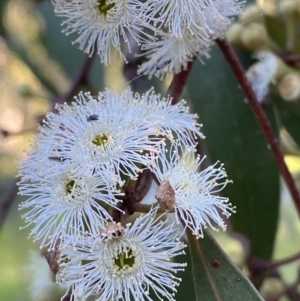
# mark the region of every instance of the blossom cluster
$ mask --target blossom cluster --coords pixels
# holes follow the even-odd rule
[[[57,280],[62,285],[67,285],[71,288],[74,300],[85,300],[91,296],[96,296],[97,300],[152,300],[149,296],[149,290],[160,296],[165,296],[169,300],[173,300],[180,278],[172,274],[184,269],[185,264],[180,264],[173,262],[174,257],[183,253],[184,244],[181,240],[182,232],[178,226],[181,222],[198,238],[203,236],[203,229],[208,226],[215,230],[226,227],[221,214],[228,218],[234,210],[228,199],[217,195],[228,183],[226,173],[222,165],[217,163],[199,171],[201,163],[205,158],[196,154],[197,139],[204,138],[196,114],[191,114],[184,100],[171,106],[171,98],[163,98],[151,89],[141,96],[128,89],[119,94],[108,89],[94,97],[89,93],[80,93],[71,105],[65,104],[56,106],[57,113],[48,113],[27,157],[20,161],[20,194],[30,198],[20,204],[20,209],[25,210],[23,216],[28,226],[33,226],[29,236],[40,243],[40,248],[47,247],[49,252],[59,253],[59,267],[55,267]],[[151,172],[157,181],[158,187],[151,209],[139,217],[131,224],[126,222],[128,215],[126,187],[131,183],[136,183],[145,171]],[[115,220],[116,213],[126,219]],[[170,216],[169,212],[175,213],[175,219]]]
[[[126,52],[131,52],[131,40],[135,41],[137,45],[141,46],[142,54],[147,57],[147,61],[140,66],[139,73],[151,76],[155,75],[161,77],[179,72],[186,67],[188,62],[195,57],[208,57],[213,40],[224,37],[225,32],[231,22],[231,17],[240,13],[244,1],[238,0],[191,0],[187,1],[177,0],[82,0],[52,0],[56,14],[65,20],[61,24],[65,27],[63,31],[67,34],[77,33],[79,37],[73,42],[79,44],[79,48],[91,55],[96,51],[104,65],[111,63],[111,48],[115,49],[122,59],[126,61]],[[125,45],[122,51],[121,42],[123,41]]]

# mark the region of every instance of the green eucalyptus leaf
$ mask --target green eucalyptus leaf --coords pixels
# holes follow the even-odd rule
[[[300,102],[284,101],[279,95],[274,93],[272,97],[273,102],[277,110],[280,120],[284,126],[285,128],[292,137],[296,143],[300,146],[300,131],[299,133],[300,125]]]
[[[255,256],[264,259],[270,259],[272,254],[277,225],[279,201],[279,171],[251,109],[244,96],[232,71],[220,52],[214,48],[211,59],[207,61],[205,65],[196,64],[193,69],[188,84],[189,99],[193,101],[192,105],[198,114],[203,125],[203,131],[207,138],[203,142],[203,147],[206,151],[212,163],[219,160],[223,163],[228,175],[229,179],[233,180],[233,184],[229,184],[223,191],[223,196],[228,196],[230,200],[237,208],[237,213],[232,215],[230,219],[234,230],[244,236],[249,243],[248,260]],[[265,110],[277,132],[274,113],[272,108],[268,106]],[[261,283],[262,278],[260,274],[254,281],[257,286]]]
[[[262,301],[263,299],[256,290],[250,281],[234,264],[222,250],[215,240],[206,232],[203,239],[196,240],[189,230],[188,233],[188,237],[193,269],[193,277],[196,296],[195,301]]]

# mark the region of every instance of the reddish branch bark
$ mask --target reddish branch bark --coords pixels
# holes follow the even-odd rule
[[[283,155],[279,147],[277,139],[272,129],[268,119],[265,114],[247,78],[244,70],[235,52],[232,47],[226,39],[221,40],[216,40],[218,45],[233,71],[247,98],[255,116],[263,133],[277,164],[281,174],[284,179],[289,190],[291,194],[299,216],[300,216],[300,196],[294,181],[290,172],[288,169],[283,157]]]

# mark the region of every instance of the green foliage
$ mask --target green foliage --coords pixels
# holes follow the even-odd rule
[[[192,259],[193,272],[196,297],[195,301],[259,301],[263,300],[249,280],[232,262],[212,237],[207,232],[203,239],[196,240],[189,230],[188,232],[189,246]]]
[[[278,94],[274,94],[272,97],[275,106],[278,113],[279,118],[285,128],[292,137],[297,144],[300,145],[300,135],[299,131],[300,127],[300,102],[289,102],[282,99]]]
[[[197,64],[195,65],[188,83],[188,92],[194,108],[199,115],[200,121],[204,124],[203,131],[207,137],[203,143],[204,153],[208,153],[211,164],[219,160],[223,163],[229,177],[234,184],[228,185],[224,191],[223,195],[228,196],[230,200],[237,208],[237,213],[230,218],[234,231],[244,235],[250,246],[248,260],[255,256],[265,259],[271,259],[277,226],[279,199],[279,178],[278,169],[275,162],[250,108],[234,76],[227,63],[218,51],[213,51],[212,58],[204,65]],[[276,130],[274,113],[271,107],[265,109]],[[261,278],[256,284],[261,283]]]
[[[229,221],[229,232],[238,233],[245,247],[246,261],[249,265],[251,279],[258,288],[264,280],[264,273],[254,274],[249,263],[255,258],[271,261],[273,252],[279,214],[279,175],[278,168],[248,103],[233,74],[221,53],[214,48],[210,60],[206,60],[203,66],[197,61],[190,75],[186,91],[187,97],[203,124],[203,131],[207,138],[201,142],[202,155],[206,154],[211,164],[220,160],[234,184],[229,184],[223,192],[237,208],[237,213],[232,215]],[[185,273],[179,275],[183,280],[176,295],[176,300],[214,301],[254,301],[263,300],[249,280],[231,261],[214,239],[207,232],[204,239],[195,240],[192,235],[188,233],[190,252],[187,257],[178,259],[189,263]],[[35,41],[31,41],[25,46],[15,37],[7,36],[3,15],[8,1],[0,1],[0,35],[4,38],[10,53],[19,58],[35,75],[45,90],[52,93],[51,97],[62,93],[40,69],[29,56],[31,43],[40,44],[43,52],[53,60],[70,79],[70,84],[75,79],[86,57],[85,53],[72,44],[77,34],[66,36],[62,33],[61,18],[56,18],[50,1],[37,1],[38,17],[42,16],[40,22],[46,26],[37,30],[38,34]],[[29,244],[24,233],[16,230],[21,224],[16,199],[4,229],[5,234],[0,237],[3,247],[0,253],[3,266],[2,281],[5,285],[5,290],[0,286],[0,300],[21,299],[28,300],[28,296],[24,293],[26,285],[24,280],[27,276],[23,270],[26,256],[20,255]],[[279,131],[278,126],[284,126],[296,143],[300,146],[300,102],[287,102],[274,94],[272,98],[273,103],[263,107],[277,135]],[[124,65],[123,72],[128,80],[133,79],[129,84],[134,91],[144,92],[154,85],[156,93],[162,91],[163,83],[155,77],[150,82],[145,76],[136,77],[136,67],[142,60]],[[275,15],[265,15],[264,20],[270,41],[274,42],[284,55],[286,37],[285,20]],[[96,93],[105,89],[104,77],[107,70],[96,55],[85,87],[80,87]],[[251,64],[251,53],[240,53],[245,69]],[[300,47],[300,39],[295,39],[293,52],[297,54]],[[247,4],[256,2],[253,0],[247,0]]]

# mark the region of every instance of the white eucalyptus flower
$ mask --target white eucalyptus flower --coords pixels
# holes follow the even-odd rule
[[[278,60],[275,55],[271,52],[267,51],[260,51],[255,54],[254,57],[259,60],[259,61],[254,64],[247,70],[246,75],[257,97],[258,101],[262,101],[267,94],[269,90],[269,85],[275,81],[275,77],[278,66]]]
[[[207,1],[199,0],[184,1],[178,0],[147,0],[144,4],[143,8],[141,12],[143,16],[146,20],[151,21],[160,28],[163,27],[167,27],[169,33],[171,33],[176,37],[184,37],[185,33],[183,29],[187,28],[192,33],[196,30],[201,32],[205,37],[207,31],[205,19],[204,10],[207,6]],[[193,26],[194,30],[191,29]]]
[[[117,300],[127,301],[134,300],[152,300],[149,294],[151,291],[161,299],[174,300],[174,295],[181,279],[173,275],[179,271],[183,271],[186,264],[173,262],[173,257],[184,253],[182,249],[186,246],[178,238],[179,234],[174,224],[167,224],[155,216],[158,209],[152,209],[149,213],[138,217],[132,225],[127,225],[124,231],[115,237],[85,235],[75,246],[71,246],[62,250],[60,269],[57,275],[57,281],[62,284],[68,284],[72,289],[72,296],[75,300],[86,300],[90,296],[94,296],[96,301]]]
[[[108,169],[114,170],[116,174],[120,175],[119,180],[121,186],[121,174],[132,178],[136,178],[143,165],[148,164],[151,159],[148,153],[155,153],[159,151],[159,145],[163,142],[160,136],[162,134],[157,128],[149,123],[144,123],[140,115],[141,110],[137,105],[128,107],[128,103],[134,100],[131,93],[120,95],[113,91],[107,90],[99,94],[97,98],[92,97],[89,93],[81,94],[75,99],[78,101],[70,106],[66,104],[62,106],[57,106],[58,114],[49,113],[44,121],[44,125],[40,130],[40,134],[38,138],[38,151],[44,155],[44,161],[54,158],[60,158],[60,165],[54,164],[50,171],[56,174],[58,165],[61,170],[67,169],[68,170],[72,169],[74,173],[80,175],[83,171],[88,170],[92,171],[97,174],[99,170],[104,166]],[[125,99],[127,95],[129,98]]]
[[[130,100],[126,105],[127,109],[138,109],[140,118],[143,124],[148,124],[149,128],[156,127],[156,131],[173,142],[177,139],[182,141],[183,144],[194,143],[197,138],[206,138],[200,130],[202,125],[197,122],[198,115],[189,113],[189,108],[185,100],[182,100],[172,106],[172,98],[168,96],[167,98],[161,97],[161,95],[155,93],[153,87],[145,93],[141,95],[137,93],[133,94],[129,89],[125,90],[122,95],[122,99],[126,99]]]
[[[189,1],[173,0],[149,0],[144,3],[143,16],[149,23],[150,19],[154,24],[163,29],[167,26],[167,32],[157,31],[156,36],[160,39],[152,41],[148,40],[143,44],[142,48],[144,51],[142,55],[146,55],[149,60],[142,64],[137,73],[149,75],[151,78],[154,74],[162,79],[165,75],[176,74],[187,68],[187,63],[197,57],[201,61],[204,57],[209,58],[209,51],[213,41],[218,38],[223,38],[227,29],[231,22],[230,17],[240,13],[244,1],[228,0],[193,0]]]
[[[20,205],[20,209],[27,209],[23,216],[28,225],[34,225],[30,235],[35,240],[41,241],[41,247],[46,246],[53,248],[60,240],[61,236],[67,233],[76,241],[79,232],[84,230],[94,233],[103,225],[105,220],[111,218],[106,207],[117,207],[118,199],[121,194],[117,187],[121,187],[127,178],[136,179],[141,171],[151,164],[155,157],[161,150],[166,138],[172,142],[177,139],[183,144],[188,145],[195,142],[198,137],[204,138],[200,131],[201,125],[196,121],[197,115],[188,113],[188,108],[183,100],[174,106],[171,105],[171,98],[163,99],[151,89],[142,95],[132,93],[130,89],[126,89],[121,95],[109,90],[99,94],[96,99],[89,94],[80,94],[72,105],[57,106],[58,114],[51,113],[47,115],[34,143],[32,150],[28,152],[28,157],[20,161],[20,194],[30,198]]]
[[[81,94],[76,98],[77,102],[70,106],[66,104],[57,107],[59,114],[49,113],[46,118],[38,136],[33,151],[37,156],[39,166],[47,166],[46,171],[52,174],[59,174],[71,171],[79,176],[83,171],[89,170],[97,174],[102,167],[112,170],[119,175],[118,184],[122,185],[122,175],[136,178],[144,166],[149,165],[152,158],[149,154],[158,153],[165,137],[171,140],[180,139],[183,143],[194,142],[197,137],[205,138],[200,131],[201,125],[196,122],[197,115],[189,113],[184,101],[172,106],[170,98],[163,99],[151,89],[144,94],[132,93],[130,89],[124,90],[121,95],[107,89],[104,93],[99,93],[97,98],[92,97],[89,93]],[[34,170],[37,162],[35,158],[29,168]],[[32,154],[32,158],[36,155]]]
[[[24,209],[28,211],[22,215],[27,224],[26,227],[33,225],[32,229],[29,236],[40,242],[41,248],[46,246],[50,249],[61,243],[61,236],[67,233],[74,243],[77,239],[80,232],[87,231],[94,233],[98,233],[98,227],[102,227],[108,219],[112,219],[105,208],[111,206],[115,208],[118,201],[115,197],[121,195],[120,191],[115,187],[117,182],[112,179],[116,176],[108,174],[113,172],[103,169],[101,175],[95,175],[90,172],[86,172],[79,177],[71,173],[57,175],[47,174],[43,174],[44,170],[41,166],[41,173],[34,172],[27,168],[26,162],[22,162],[20,172],[21,180],[19,183],[19,194],[30,198],[19,205],[19,209]]]
[[[147,0],[144,4],[142,11],[143,18],[154,23],[158,28],[166,27],[168,32],[174,36],[182,39],[188,32],[192,35],[201,36],[201,40],[204,40],[223,37],[230,23],[229,17],[240,14],[242,5],[246,2],[235,0],[191,0],[187,1],[175,0]]]
[[[202,39],[201,34],[197,33],[195,28],[196,34],[192,34],[187,28],[183,30],[183,35],[179,37],[170,32],[157,34],[162,38],[156,41],[150,41],[143,44],[142,49],[144,50],[143,55],[146,55],[149,60],[143,63],[138,69],[138,73],[141,74],[149,75],[150,79],[154,75],[160,78],[162,78],[167,75],[177,74],[182,70],[187,69],[188,62],[193,61],[196,56],[201,60],[201,57],[209,57],[209,51],[210,41],[205,40]]]
[[[144,31],[144,26],[151,27],[139,18],[141,3],[137,0],[51,0],[55,7],[55,11],[56,15],[65,19],[61,25],[66,27],[63,31],[68,35],[74,33],[78,33],[78,38],[73,42],[79,44],[79,48],[90,55],[96,51],[101,60],[104,64],[110,64],[111,60],[110,54],[111,46],[113,46],[122,59],[126,60],[124,54],[122,53],[120,44],[122,39],[126,44],[129,52],[131,51],[128,41],[132,36],[139,44],[149,39],[154,39]]]
[[[245,1],[231,0],[210,0],[204,2],[208,2],[203,12],[205,16],[206,25],[209,29],[208,33],[211,39],[223,38],[228,28],[232,21],[231,17],[239,15],[241,13],[243,5],[245,4]]]
[[[187,146],[183,151],[177,142],[172,146],[170,151],[164,148],[150,168],[156,176],[160,184],[156,196],[159,202],[169,211],[174,210],[177,222],[183,221],[185,226],[191,229],[191,230],[196,237],[203,237],[203,229],[209,225],[213,230],[217,230],[214,224],[225,231],[226,225],[219,211],[227,218],[235,211],[235,207],[228,203],[228,199],[214,194],[221,191],[230,181],[226,180],[221,180],[227,177],[222,165],[217,166],[219,162],[206,168],[199,172],[198,170],[205,157],[195,156],[196,151],[194,146]]]

